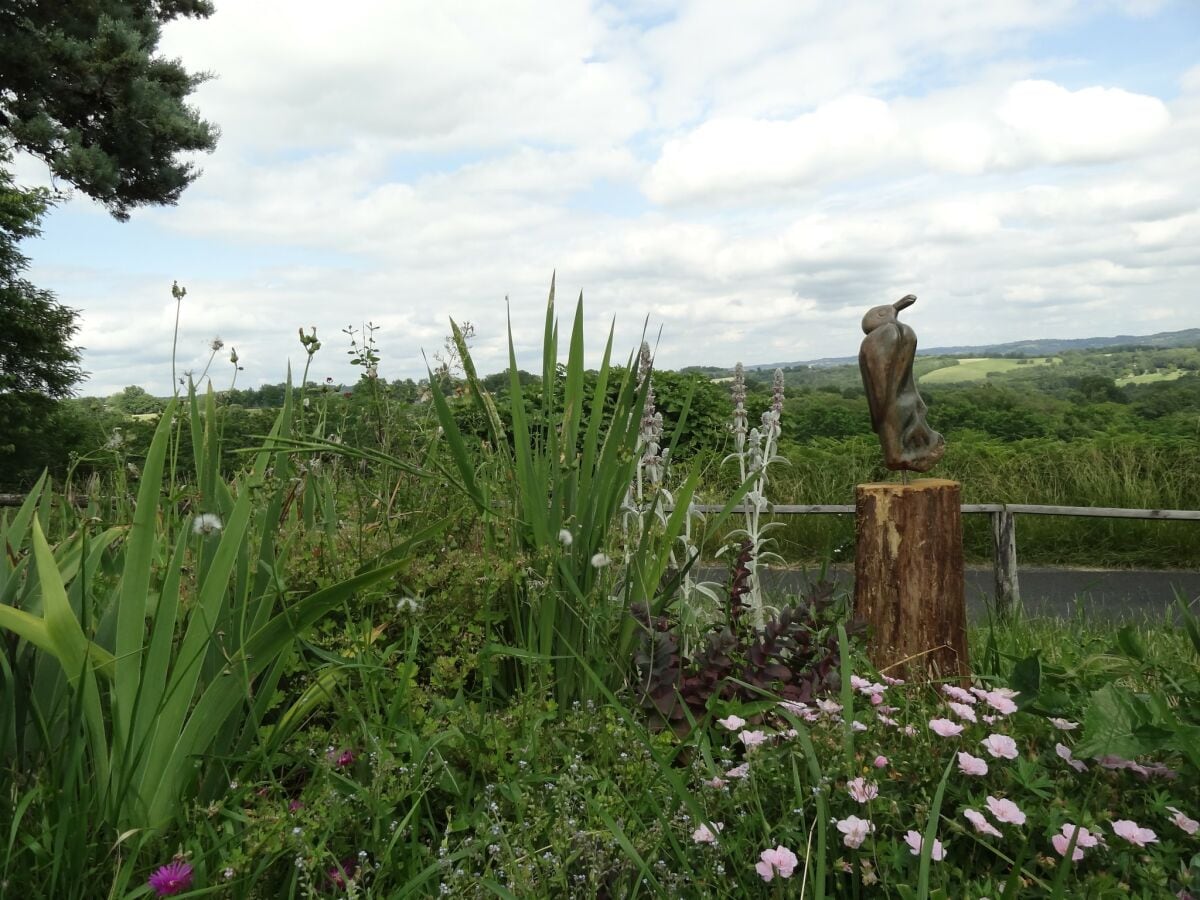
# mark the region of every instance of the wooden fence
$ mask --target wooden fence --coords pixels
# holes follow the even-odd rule
[[[1021,603],[1017,565],[1016,515],[1046,515],[1167,520],[1200,521],[1200,510],[1136,509],[1018,504],[986,504],[962,504],[962,514],[987,514],[991,519],[993,542],[993,564],[997,610],[1002,616],[1015,612]],[[779,504],[768,507],[768,514],[776,515],[837,514],[855,514],[855,505],[791,505]],[[704,513],[720,512],[723,506],[697,504],[697,510]]]

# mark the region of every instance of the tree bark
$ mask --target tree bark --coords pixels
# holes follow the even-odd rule
[[[959,483],[943,479],[921,479],[908,484],[886,483],[858,485],[856,492],[856,523],[855,606],[857,615],[866,620],[869,628],[869,653],[873,663],[890,674],[922,678],[958,679],[969,674],[967,648],[960,491]]]

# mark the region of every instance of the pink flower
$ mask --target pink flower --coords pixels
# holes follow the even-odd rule
[[[838,829],[844,836],[843,842],[846,847],[853,849],[859,848],[869,834],[874,832],[874,826],[870,821],[851,815],[845,819],[837,821],[836,825]]]
[[[854,690],[860,690],[871,685],[870,681],[857,675],[851,675],[850,679],[851,685]]]
[[[796,855],[790,850],[780,845],[775,848],[762,851],[759,862],[754,867],[765,882],[770,882],[776,874],[785,879],[791,877],[798,862]]]
[[[878,694],[872,694],[870,697],[870,703],[874,706],[881,706],[883,703],[883,699],[882,695]]]
[[[842,706],[834,701],[830,700],[818,699],[816,704],[821,713],[831,716],[838,713],[842,710]]]
[[[877,768],[886,768],[889,763],[888,757],[881,755],[877,755],[872,764]]]
[[[1052,725],[1058,729],[1066,731],[1072,731],[1078,728],[1078,724],[1062,718],[1052,717],[1048,720]]]
[[[159,868],[148,878],[148,884],[159,897],[177,894],[190,888],[193,880],[193,867],[188,863],[180,859],[175,859],[170,863]]]
[[[720,821],[711,825],[707,824],[702,824],[692,832],[692,837],[693,841],[698,844],[702,843],[713,844],[717,843],[717,835],[723,830],[724,826]]]
[[[735,731],[741,728],[746,724],[745,720],[736,715],[731,715],[725,718],[716,720],[718,723],[730,731]]]
[[[940,736],[945,737],[959,736],[965,727],[946,718],[936,718],[929,722],[930,729]]]
[[[977,722],[977,718],[975,712],[969,705],[957,702],[950,701],[946,705],[960,718],[973,723]]]
[[[988,765],[985,760],[965,752],[957,753],[959,770],[966,775],[977,776],[985,776],[988,772]]]
[[[1183,812],[1176,808],[1171,806],[1165,808],[1174,814],[1171,818],[1170,821],[1189,835],[1195,835],[1200,827],[1200,822],[1187,816]]]
[[[977,701],[975,697],[969,692],[956,686],[947,684],[941,686],[941,691],[947,696],[954,700],[965,704],[974,705]]]
[[[915,736],[918,732],[915,726],[910,724],[903,726],[902,733],[909,737]]]
[[[1003,837],[1002,833],[991,824],[982,813],[973,809],[964,809],[963,814],[972,824],[978,833],[999,837]]]
[[[877,716],[879,721],[887,725],[894,727],[898,727],[898,722],[894,719],[887,715],[881,713]]]
[[[797,701],[780,701],[779,706],[786,712],[798,716],[802,716],[810,711],[805,703]]]
[[[868,730],[867,726],[863,723],[859,722],[855,720],[850,723],[851,730],[855,732],[864,732]]]
[[[992,734],[980,742],[990,754],[995,758],[1015,759],[1019,754],[1015,741],[1009,736],[997,734]]]
[[[351,749],[337,750],[331,749],[326,752],[327,759],[337,768],[345,768],[353,764],[355,759],[355,755]]]
[[[873,782],[868,782],[863,777],[858,777],[848,782],[847,787],[850,797],[860,803],[866,803],[878,797],[878,786]]]
[[[988,809],[997,821],[1008,824],[1023,825],[1026,820],[1026,815],[1013,801],[994,797],[989,795],[986,799]]]
[[[921,834],[912,830],[906,831],[905,841],[910,848],[910,852],[916,856],[920,856],[923,848],[923,838]],[[930,856],[933,861],[940,861],[944,859],[945,853],[943,844],[935,838]]]
[[[1072,861],[1077,861],[1083,858],[1083,848],[1093,848],[1102,842],[1099,834],[1093,834],[1086,829],[1067,822],[1061,828],[1061,833],[1052,837],[1052,845],[1061,856],[1065,856],[1069,843],[1077,830],[1078,835],[1075,841],[1075,846],[1072,852]]]
[[[749,763],[743,763],[725,772],[726,776],[730,778],[745,778],[749,773]]]
[[[724,779],[718,776],[714,776],[714,777],[704,782],[707,786],[718,789],[725,787],[728,782]]]
[[[983,698],[986,703],[1002,715],[1008,715],[1017,711],[1017,706],[1010,698],[1016,694],[998,689],[994,691],[986,693]]]
[[[767,741],[768,737],[763,731],[759,730],[752,731],[744,730],[739,733],[738,737],[748,749],[752,749],[761,745]]]
[[[358,865],[356,861],[353,857],[349,857],[342,860],[335,866],[328,870],[327,877],[333,887],[340,889],[346,887],[347,879],[353,880],[358,875]]]
[[[893,686],[897,686],[905,684],[905,679],[892,677],[885,674],[881,674],[881,677],[886,684]]]
[[[1144,847],[1149,843],[1154,843],[1158,841],[1155,831],[1138,826],[1136,822],[1129,820],[1119,820],[1112,823],[1113,832],[1138,847]]]
[[[1061,743],[1056,743],[1055,748],[1056,754],[1078,772],[1082,772],[1086,771],[1086,765],[1081,761],[1074,758],[1071,749]]]

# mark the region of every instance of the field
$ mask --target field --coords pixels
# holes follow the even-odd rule
[[[1110,629],[1084,621],[995,621],[971,633],[972,679],[961,684],[875,669],[844,595],[769,596],[753,574],[776,546],[764,515],[687,515],[700,490],[704,455],[672,465],[660,450],[671,438],[647,412],[648,369],[583,371],[581,332],[561,370],[546,364],[541,380],[510,374],[505,395],[485,390],[456,331],[466,369],[458,391],[437,391],[423,407],[395,403],[368,377],[354,394],[361,416],[341,415],[342,396],[286,390],[266,437],[225,461],[232,414],[212,393],[169,400],[133,470],[119,443],[114,467],[66,489],[38,482],[22,508],[0,518],[0,622],[5,690],[0,701],[0,885],[12,896],[417,897],[990,897],[1167,896],[1200,889],[1197,795],[1200,787],[1200,623],[1184,603],[1164,604],[1167,621]],[[785,447],[774,413],[734,445],[729,466],[750,473],[721,495],[730,505],[788,485],[835,493],[876,455],[868,444]],[[1146,495],[1137,463],[1149,453],[1190,492],[1189,472],[1148,443],[1098,466],[1099,444],[1036,476],[1026,453],[964,457],[963,478],[995,470],[989,489],[1027,477],[1095,493],[1086,473],[1129,472],[1110,498],[1132,502]],[[686,576],[703,530],[734,545],[729,581],[701,586]],[[557,359],[557,331],[547,323],[545,359]]]
[[[986,380],[990,375],[1006,373],[1029,366],[1042,366],[1061,363],[1062,359],[1054,357],[1041,357],[1022,359],[992,358],[959,358],[956,365],[952,365],[929,372],[919,377],[920,384],[955,384]]]

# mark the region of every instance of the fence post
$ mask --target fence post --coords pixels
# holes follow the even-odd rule
[[[1006,509],[990,513],[993,537],[995,595],[997,611],[1000,618],[1006,619],[1019,614],[1021,605],[1018,576],[1015,525],[1015,515]]]

